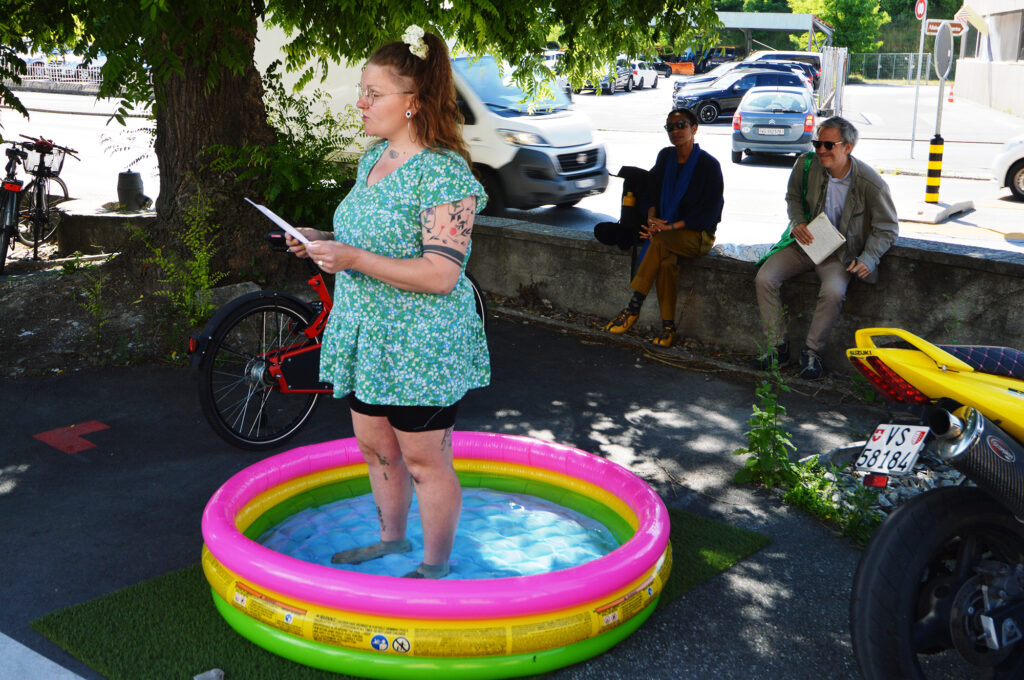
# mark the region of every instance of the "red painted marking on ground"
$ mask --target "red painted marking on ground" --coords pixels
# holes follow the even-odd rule
[[[82,436],[110,428],[107,425],[96,420],[33,435],[33,437],[67,454],[72,454],[97,446],[86,439]]]

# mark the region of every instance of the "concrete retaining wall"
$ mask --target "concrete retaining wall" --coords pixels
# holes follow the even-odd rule
[[[853,344],[854,330],[865,326],[897,326],[940,343],[1005,345],[1024,349],[1024,256],[1006,252],[955,246],[901,238],[882,261],[878,285],[852,282],[840,324],[834,329],[825,358],[828,366],[837,369],[848,367],[844,350]],[[473,233],[473,249],[469,268],[485,290],[514,298],[528,291],[548,300],[557,308],[610,318],[629,301],[629,254],[596,242],[591,234],[505,219],[479,217]],[[677,321],[682,336],[755,353],[762,341],[753,285],[756,268],[754,264],[712,254],[682,267]],[[817,298],[818,280],[813,272],[789,281],[783,290],[783,300],[790,312],[789,338],[800,348]],[[653,291],[637,324],[641,333],[661,326]]]
[[[880,282],[873,286],[856,281],[851,284],[843,315],[832,335],[825,359],[834,370],[847,367],[844,350],[852,345],[855,329],[873,326],[897,326],[939,343],[1004,345],[1024,349],[1024,256],[1008,252],[965,247],[901,238],[881,262]],[[629,254],[597,242],[590,233],[500,218],[478,217],[473,236],[473,249],[469,268],[486,291],[509,297],[544,298],[558,309],[610,318],[629,301]],[[678,325],[682,336],[755,354],[763,343],[753,285],[755,264],[712,254],[684,265],[679,278]],[[67,215],[59,226],[60,253],[117,252],[127,239],[126,221],[145,228],[153,213],[122,215],[94,210],[83,210]],[[787,282],[782,297],[790,315],[789,335],[796,348],[801,347],[816,300],[818,279],[812,272]],[[661,325],[653,290],[636,328],[646,334]]]

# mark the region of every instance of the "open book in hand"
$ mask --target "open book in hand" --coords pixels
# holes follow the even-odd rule
[[[813,237],[813,242],[808,245],[796,241],[817,266],[846,242],[845,238],[832,224],[823,211],[806,226]]]

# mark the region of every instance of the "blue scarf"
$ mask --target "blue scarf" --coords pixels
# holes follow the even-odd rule
[[[666,156],[666,167],[662,183],[659,207],[659,218],[669,222],[674,222],[680,219],[678,213],[681,202],[686,193],[694,172],[698,158],[703,153],[698,144],[694,143],[693,148],[687,160],[681,167],[676,160],[674,151]]]

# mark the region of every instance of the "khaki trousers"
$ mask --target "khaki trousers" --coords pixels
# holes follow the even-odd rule
[[[838,320],[851,276],[834,253],[817,266],[797,244],[790,244],[767,259],[756,274],[755,283],[763,331],[770,347],[775,347],[786,338],[786,325],[780,295],[780,289],[783,282],[804,272],[815,270],[821,282],[817,303],[806,340],[806,346],[820,354],[823,350],[830,332]]]
[[[709,232],[683,229],[676,229],[655,234],[630,285],[632,289],[644,295],[648,294],[652,286],[655,285],[662,319],[675,321],[678,289],[679,257],[693,259],[706,255],[714,244],[715,236]]]

